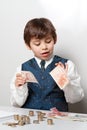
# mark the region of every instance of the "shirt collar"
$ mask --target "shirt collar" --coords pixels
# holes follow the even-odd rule
[[[45,62],[45,69],[52,61],[54,56],[50,56],[52,57],[48,60],[45,60],[46,64]],[[40,63],[41,61],[42,60],[37,57],[35,57],[35,61],[36,60],[38,65],[40,66],[38,67],[41,67]]]

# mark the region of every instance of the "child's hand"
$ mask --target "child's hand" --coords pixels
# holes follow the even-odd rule
[[[59,67],[63,73],[67,74],[68,68],[68,67],[67,63],[64,64],[61,62],[54,64]]]
[[[15,86],[19,87],[25,84],[26,82],[26,77],[21,73],[17,73],[19,74],[16,74]]]

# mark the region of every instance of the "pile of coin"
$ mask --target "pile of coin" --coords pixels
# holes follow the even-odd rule
[[[25,115],[20,115],[22,116],[18,115],[14,115],[14,118],[15,122],[11,122],[3,123],[4,124],[12,127],[16,127],[17,125],[22,126],[26,124],[30,124],[30,120],[29,116]]]
[[[35,115],[33,110],[30,110],[28,114],[29,115],[20,115],[18,114],[13,116],[14,122],[10,122],[4,123],[3,124],[13,127],[16,127],[17,125],[22,126],[28,124],[35,123],[33,124],[38,124],[42,121],[47,120],[47,124],[50,125],[54,124],[53,123],[53,120],[51,119],[47,119],[46,115],[47,114],[40,111],[37,111],[37,114],[35,118],[36,118],[36,119],[32,121],[32,119],[31,118]]]

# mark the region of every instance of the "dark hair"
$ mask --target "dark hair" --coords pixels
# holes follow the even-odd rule
[[[47,36],[47,35],[51,35],[53,37],[54,41],[54,43],[56,43],[57,35],[56,36],[56,31],[53,25],[50,20],[49,20],[45,18],[33,18],[35,19],[31,19],[26,25],[24,29],[24,40],[27,45],[30,46],[30,42],[31,38],[36,37],[34,38],[41,39]]]

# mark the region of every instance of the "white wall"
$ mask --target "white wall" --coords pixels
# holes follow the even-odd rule
[[[87,58],[86,60],[87,52],[87,22],[87,1],[85,0],[13,0],[4,0],[2,1],[0,0],[0,105],[10,105],[10,82],[15,71],[17,66],[21,63],[25,61],[33,56],[32,52],[29,52],[25,46],[23,39],[23,30],[26,23],[26,22],[32,18],[37,17],[46,17],[50,19],[53,23],[57,30],[58,36],[58,41],[55,48],[55,54],[71,59],[76,65],[81,76],[81,83],[85,93],[85,97],[81,102],[71,105],[70,106],[70,111],[87,113],[87,69],[86,71],[87,63]]]

